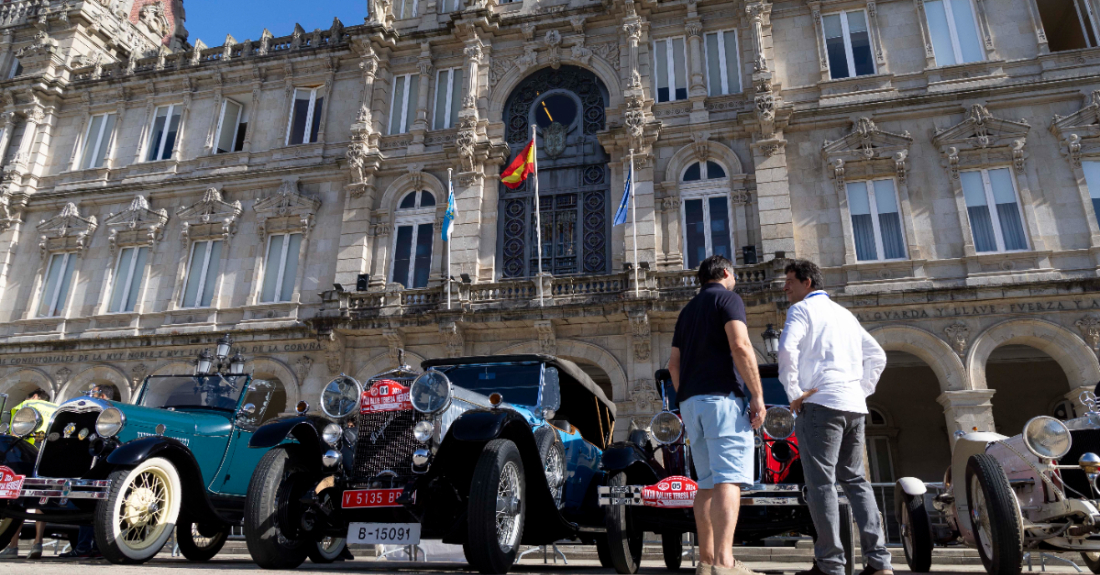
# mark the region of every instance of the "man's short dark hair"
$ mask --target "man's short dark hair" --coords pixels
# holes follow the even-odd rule
[[[115,390],[112,386],[102,385],[97,385],[92,388],[93,395],[101,395],[105,396],[105,399],[113,401],[116,395]]]
[[[723,279],[725,276],[721,270],[727,270],[731,276],[734,274],[734,265],[730,260],[720,255],[713,255],[701,261],[697,274],[700,284],[704,284],[709,282]]]
[[[28,399],[40,398],[49,399],[48,395],[43,389],[37,388],[28,395]]]
[[[808,260],[792,260],[785,268],[785,274],[793,272],[799,281],[804,281],[808,279],[811,281],[811,289],[816,290],[824,289],[824,282],[822,272],[818,265]]]

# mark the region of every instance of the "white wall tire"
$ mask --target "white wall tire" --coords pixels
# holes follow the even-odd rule
[[[121,469],[110,474],[111,486],[107,498],[97,504],[95,519],[96,540],[100,551],[108,561],[118,564],[144,563],[156,555],[171,536],[178,520],[182,497],[182,487],[178,472],[171,462],[163,458],[151,458],[131,469]]]
[[[316,564],[325,564],[335,562],[341,555],[346,547],[346,538],[325,537],[321,540],[316,542],[312,545],[307,547],[307,553],[310,560]]]

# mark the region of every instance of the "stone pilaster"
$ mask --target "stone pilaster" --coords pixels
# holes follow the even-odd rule
[[[967,433],[977,431],[995,431],[991,399],[996,391],[990,389],[974,390],[945,391],[936,400],[943,406],[950,442],[953,448],[955,441],[955,432],[960,431]]]
[[[6,156],[8,148],[12,139],[12,133],[14,129],[15,119],[15,112],[8,111],[0,114],[0,127],[3,131],[0,134],[0,167],[2,167],[4,157]]]
[[[418,98],[416,104],[416,115],[410,131],[412,142],[407,151],[408,154],[423,153],[425,134],[428,128],[428,103],[430,80],[433,69],[429,43],[425,42],[421,46],[421,51],[418,63]]]

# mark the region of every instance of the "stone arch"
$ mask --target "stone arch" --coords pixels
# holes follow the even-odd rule
[[[391,358],[389,350],[371,357],[361,368],[356,371],[355,379],[362,383],[374,376],[385,371],[397,367]],[[425,361],[426,357],[404,348],[405,363],[415,369],[419,369],[421,362]]]
[[[114,386],[119,392],[118,402],[130,403],[132,393],[130,380],[122,370],[112,365],[100,364],[87,369],[70,379],[60,390],[55,397],[55,403],[61,403],[78,396],[93,384],[108,384]]]
[[[0,393],[8,395],[8,400],[5,405],[5,409],[10,409],[25,399],[26,395],[38,388],[47,392],[51,399],[58,397],[55,384],[45,371],[35,368],[22,368],[12,372],[0,380]]]
[[[706,146],[707,158],[716,160],[726,168],[728,177],[732,180],[744,174],[742,163],[732,149],[718,142],[708,140],[704,142],[685,145],[676,152],[669,161],[666,168],[664,180],[671,183],[679,183],[681,174],[690,164],[700,161],[699,156],[696,151],[698,145]]]
[[[437,211],[442,207],[445,212],[447,193],[446,188],[437,177],[427,172],[414,172],[405,174],[399,177],[387,187],[380,200],[379,209],[393,215],[397,210],[398,201],[408,192],[416,190],[427,190],[435,196]]]
[[[623,96],[619,74],[610,64],[598,56],[594,55],[586,62],[575,60],[570,57],[568,52],[562,52],[561,63],[575,66],[592,72],[601,80],[608,92],[608,100],[607,109],[615,110],[621,107],[623,102]],[[551,65],[545,64],[522,70],[515,65],[500,77],[495,86],[491,90],[488,108],[488,118],[490,122],[502,122],[504,106],[514,90],[525,78]]]
[[[966,363],[973,389],[988,389],[986,377],[986,364],[994,349],[1009,344],[1027,345],[1046,353],[1064,369],[1071,390],[1083,387],[1093,387],[1100,379],[1100,362],[1084,340],[1068,329],[1052,322],[1039,319],[1009,319],[994,325],[979,334],[971,346]]]
[[[611,353],[599,346],[586,342],[564,339],[557,339],[554,355],[565,359],[578,358],[596,365],[602,369],[608,376],[611,382],[612,390],[612,401],[620,402],[629,400],[629,387],[626,373],[619,361]],[[529,341],[510,345],[494,353],[496,354],[533,354],[544,353],[538,341]]]
[[[969,389],[967,371],[959,357],[945,341],[924,330],[909,326],[883,326],[869,331],[885,350],[907,352],[921,359],[931,368],[937,377],[942,391],[953,391]]]
[[[281,411],[272,411],[281,408],[276,403],[277,389],[273,398],[271,407],[264,417],[265,420],[278,414],[292,411],[297,403],[301,400],[300,385],[296,376],[291,368],[281,361],[270,357],[256,357],[246,362],[245,372],[252,374],[255,379],[275,379],[282,385],[277,386],[285,393],[285,401],[278,403],[283,403]]]
[[[150,375],[188,375],[193,373],[196,368],[194,362],[180,361],[172,361],[162,365],[151,372]]]

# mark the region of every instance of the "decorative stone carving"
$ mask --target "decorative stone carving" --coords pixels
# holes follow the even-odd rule
[[[198,202],[190,206],[179,208],[176,213],[177,217],[182,220],[181,241],[185,247],[193,240],[202,239],[217,239],[228,240],[236,231],[237,222],[242,211],[240,201],[229,203],[223,201],[221,193],[217,188],[209,188]]]
[[[861,117],[855,123],[851,132],[835,142],[826,140],[822,146],[823,156],[827,163],[832,166],[834,181],[839,193],[843,192],[845,171],[854,168],[857,175],[864,176],[872,176],[893,171],[901,182],[905,180],[909,150],[913,140],[908,132],[898,134],[881,130],[870,118]]]
[[[1068,154],[1074,166],[1079,166],[1083,155],[1094,155],[1100,153],[1100,90],[1096,90],[1090,94],[1087,102],[1080,110],[1066,117],[1055,115],[1050,129],[1053,134],[1062,141],[1065,147],[1064,152]]]
[[[592,51],[584,46],[584,39],[582,36],[571,48],[571,59],[587,66],[592,55]]]
[[[641,419],[645,420],[646,415],[652,416],[658,414],[663,408],[662,401],[660,396],[657,391],[653,380],[642,378],[631,383],[629,395],[631,405],[628,411],[632,413],[642,415]],[[648,425],[649,421],[645,421],[642,425],[643,428]]]
[[[143,382],[149,371],[147,366],[143,363],[139,363],[131,369],[133,387],[136,389]]]
[[[252,209],[257,215],[257,230],[262,240],[269,234],[300,232],[306,237],[314,225],[314,216],[321,204],[320,200],[303,194],[299,188],[299,180],[296,176],[284,180],[277,192],[273,195],[257,201]]]
[[[1012,121],[996,117],[980,104],[973,104],[969,109],[963,121],[946,129],[936,131],[933,137],[933,144],[939,148],[945,159],[946,165],[953,179],[957,179],[960,165],[966,163],[968,158],[981,165],[986,165],[992,162],[1011,162],[1019,167],[1023,166],[1026,137],[1031,126],[1025,121]]]
[[[120,246],[129,246],[133,245],[152,246],[162,237],[164,227],[169,217],[166,209],[152,210],[145,196],[136,195],[129,208],[116,214],[110,214],[104,219],[104,224],[109,231],[108,241],[109,248],[112,253]]]
[[[464,340],[462,331],[457,322],[451,321],[440,322],[439,329],[447,351],[447,357],[451,358],[462,357],[464,350]]]
[[[948,326],[944,329],[944,333],[953,350],[961,357],[965,357],[969,342],[970,331],[968,326],[962,323],[956,323]]]
[[[397,329],[384,329],[383,334],[389,349],[388,353],[392,364],[399,367],[405,345],[405,339],[403,334]]]
[[[552,322],[549,320],[539,320],[534,322],[534,327],[537,333],[540,353],[552,355],[556,355],[556,336]]]
[[[639,315],[631,315],[627,317],[630,325],[635,358],[637,361],[648,361],[651,355],[651,332],[647,314],[643,312]]]
[[[57,382],[60,386],[67,382],[68,378],[72,374],[72,370],[66,367],[62,367],[55,372]]]
[[[696,160],[702,163],[706,162],[709,158],[709,146],[708,141],[711,134],[707,131],[692,131],[692,141],[693,152]]]
[[[1079,329],[1083,338],[1094,352],[1100,355],[1100,318],[1093,316],[1086,316],[1077,320],[1074,325]]]
[[[51,252],[66,251],[74,251],[81,252],[86,249],[91,235],[98,226],[95,216],[81,217],[77,206],[70,202],[65,205],[57,216],[43,221],[37,225],[37,230],[40,236],[39,246],[43,256]]]
[[[307,356],[301,356],[295,363],[294,367],[295,373],[298,379],[299,385],[303,384],[313,364],[313,360]]]
[[[771,88],[770,81],[766,81],[759,84],[754,98],[754,102],[756,114],[761,127],[762,135],[766,138],[771,138],[775,132],[774,126],[775,122],[777,103],[776,97]]]
[[[524,37],[525,41],[530,42],[534,40],[534,34],[536,30],[536,25],[532,22],[528,22],[521,25],[521,30]]]
[[[549,62],[552,68],[556,69],[560,68],[561,63],[561,59],[559,50],[561,46],[562,40],[560,33],[555,29],[550,29],[546,34],[543,41],[547,49],[547,54]]]

